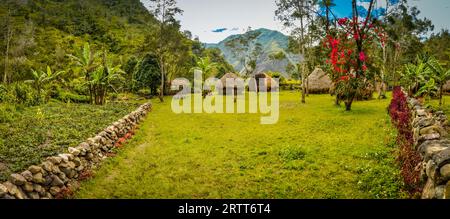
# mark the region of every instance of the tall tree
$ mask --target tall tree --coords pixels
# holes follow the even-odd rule
[[[298,53],[304,56],[304,60],[300,64],[301,68],[301,72],[300,74],[302,82],[302,93],[301,102],[306,104],[306,89],[307,85],[306,81],[307,75],[307,67],[306,62],[308,59],[307,55],[305,51],[307,47],[307,41],[306,37],[310,23],[312,19],[310,18],[314,15],[313,8],[317,1],[305,0],[277,0],[276,4],[278,8],[275,13],[278,19],[283,22],[284,26],[288,27],[293,29],[292,35],[297,41],[298,47]]]
[[[168,56],[169,50],[166,45],[170,33],[169,26],[179,24],[175,17],[179,14],[182,14],[183,12],[177,5],[176,0],[148,0],[153,14],[159,22],[158,46],[156,52],[159,58],[159,64],[161,72],[161,82],[159,98],[161,102],[164,102],[165,78],[167,74],[167,64],[166,57]]]
[[[13,25],[11,19],[11,11],[8,7],[8,11],[5,19],[5,23],[6,29],[4,33],[5,37],[5,53],[4,68],[3,83],[8,83],[9,73],[9,55],[11,42],[13,34],[13,30],[12,25]]]
[[[409,5],[407,0],[401,0],[395,1],[391,0],[387,0],[387,2],[391,2],[388,6],[386,14],[383,19],[384,21],[384,28],[389,38],[387,42],[387,50],[388,54],[387,63],[388,68],[385,72],[390,72],[390,76],[396,86],[398,84],[401,76],[397,73],[399,69],[406,64],[414,61],[416,57],[423,49],[422,37],[429,31],[434,29],[434,27],[429,19],[425,18],[419,18],[420,12],[416,7],[412,7]],[[396,1],[396,5],[392,3]]]
[[[259,31],[253,30],[249,27],[246,33],[229,41],[227,41],[225,46],[231,49],[233,55],[239,62],[243,67],[243,72],[244,76],[250,76],[254,71],[256,69],[257,61],[262,52],[262,45],[254,41],[262,34]]]

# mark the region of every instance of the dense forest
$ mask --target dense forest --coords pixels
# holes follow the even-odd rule
[[[12,101],[26,102],[33,105],[51,98],[76,102],[88,102],[103,103],[107,89],[113,94],[119,92],[137,92],[145,94],[157,94],[161,80],[158,47],[161,47],[160,36],[164,34],[164,48],[167,54],[164,60],[166,85],[176,77],[191,78],[191,69],[203,58],[217,63],[214,74],[220,75],[233,70],[217,49],[205,49],[198,39],[193,39],[192,34],[187,31],[181,31],[178,21],[163,23],[165,33],[160,33],[161,22],[138,0],[45,0],[27,1],[7,0],[0,3],[0,54],[2,87],[3,93],[0,99],[7,99],[7,91],[15,90],[20,93],[33,93],[31,86],[39,87],[37,94],[29,94],[31,101],[26,97],[22,98],[18,95],[10,94]],[[51,80],[57,80],[61,83],[47,83]],[[163,89],[168,92],[169,85]],[[10,86],[18,89],[6,89]],[[52,88],[42,89],[47,86],[52,86]]]

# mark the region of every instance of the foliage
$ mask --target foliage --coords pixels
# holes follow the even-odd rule
[[[33,80],[28,80],[24,82],[29,83],[31,83],[37,91],[40,96],[42,90],[44,87],[45,86],[54,81],[57,80],[60,75],[64,74],[64,71],[53,72],[49,66],[48,65],[46,71],[42,71],[40,70],[38,71],[32,70]]]
[[[421,191],[420,172],[420,168],[416,167],[421,164],[421,156],[417,150],[413,146],[414,141],[413,136],[411,124],[411,113],[407,102],[407,98],[405,94],[400,87],[396,87],[393,94],[393,98],[389,107],[389,113],[391,117],[392,122],[398,131],[397,140],[397,144],[399,147],[398,161],[399,161],[401,168],[401,173],[404,181],[407,187],[406,189],[412,194],[417,193]]]
[[[338,20],[339,27],[328,34],[323,44],[329,53],[329,58],[327,62],[331,71],[331,78],[335,84],[335,93],[337,100],[343,100],[346,106],[346,110],[351,110],[351,106],[359,90],[367,88],[367,82],[373,79],[367,66],[371,63],[371,58],[366,51],[376,38],[379,31],[376,20],[372,22],[370,15],[370,11],[374,5],[371,0],[368,15],[363,21],[359,21],[358,14],[355,8],[353,10],[353,17],[351,20],[347,18],[342,18]],[[353,1],[354,8],[357,2]]]
[[[0,122],[0,161],[7,166],[7,170],[0,170],[0,181],[5,181],[11,172],[19,172],[31,165],[40,163],[43,158],[63,152],[69,147],[75,147],[81,142],[130,112],[136,108],[137,104],[127,104],[121,103],[107,104],[103,106],[93,106],[85,104],[64,104],[60,102],[50,102],[50,103],[34,107],[19,107],[16,111],[12,105],[0,103],[0,118],[6,118],[1,115],[7,112],[7,116],[5,121]]]
[[[421,86],[420,85],[430,74],[431,73],[426,62],[427,61],[422,58],[420,58],[419,56],[415,59],[417,60],[417,64],[410,63],[405,65],[403,70],[401,83],[407,90],[408,88],[409,95],[412,96],[416,94],[419,90]]]
[[[105,103],[108,92],[111,89],[117,93],[117,89],[115,89],[114,84],[118,82],[123,80],[122,73],[124,72],[120,68],[120,66],[113,66],[108,61],[106,57],[107,56],[104,52],[103,57],[103,61],[102,66],[97,68],[89,77],[89,81],[86,82],[91,90],[91,95],[94,99],[94,103],[98,105],[102,105]]]
[[[211,62],[209,57],[205,57],[203,58],[199,58],[196,64],[196,67],[192,68],[195,70],[199,70],[202,72],[202,76],[203,80],[205,80],[210,77],[213,76],[212,73],[215,69],[217,66],[217,64],[213,62]]]
[[[437,90],[439,91],[439,101],[440,107],[442,107],[442,103],[444,88],[444,86],[450,78],[450,67],[448,64],[446,65],[447,69],[443,67],[445,65],[441,65],[437,59],[432,56],[433,57],[430,57],[427,63],[427,64],[429,68],[432,73],[431,78],[432,76],[433,81],[436,81]]]
[[[81,95],[67,91],[59,91],[57,97],[56,95],[56,99],[66,103],[90,103],[90,99],[89,96]]]
[[[11,122],[13,120],[16,111],[14,106],[6,103],[0,103],[0,124],[3,123]]]
[[[150,89],[151,96],[152,95],[156,95],[158,92],[158,87],[161,82],[160,71],[157,58],[155,55],[149,54],[148,53],[138,65],[134,77],[133,75],[134,81],[133,80],[134,86],[134,90],[140,90],[144,88],[146,88]]]
[[[258,31],[254,31],[249,27],[246,33],[238,37],[235,37],[226,42],[226,47],[231,49],[233,54],[234,58],[238,59],[239,65],[243,66],[242,72],[245,77],[248,77],[255,72],[258,59],[262,52],[262,45],[257,42],[253,42],[263,33]]]
[[[424,97],[428,97],[432,95],[435,95],[438,89],[438,87],[437,87],[434,79],[432,78],[427,82],[420,88],[416,94],[416,96]]]

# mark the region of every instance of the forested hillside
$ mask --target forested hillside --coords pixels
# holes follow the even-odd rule
[[[159,36],[159,22],[144,6],[139,0],[24,0],[20,1],[12,0],[0,2],[0,61],[2,65],[0,72],[2,82],[12,83],[33,78],[32,70],[45,69],[48,65],[52,70],[65,71],[63,79],[70,80],[83,76],[82,70],[69,56],[81,54],[85,43],[89,43],[93,53],[106,52],[111,65],[120,67],[124,72],[124,78],[136,82],[125,84],[119,88],[138,89],[150,85],[151,74],[155,74],[156,79],[159,72],[149,72],[149,65],[158,63],[154,60]],[[207,55],[220,65],[218,71],[224,73],[231,69],[217,51],[211,50],[206,51],[197,40],[191,39],[190,32],[180,32],[180,25],[176,22],[165,30],[170,31],[170,45],[169,50],[177,51],[166,60],[168,66],[166,80],[181,76],[190,77],[189,72],[196,64],[197,59]],[[152,81],[154,90],[158,82]]]

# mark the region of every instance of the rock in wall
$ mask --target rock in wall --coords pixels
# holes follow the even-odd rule
[[[408,103],[413,115],[412,127],[414,136],[414,148],[419,151],[423,159],[421,167],[421,179],[427,182],[426,183],[422,195],[422,199],[450,199],[450,142],[447,131],[448,119],[446,115],[441,111],[433,112],[433,110],[428,109],[421,104],[417,99],[412,98],[408,98]]]

